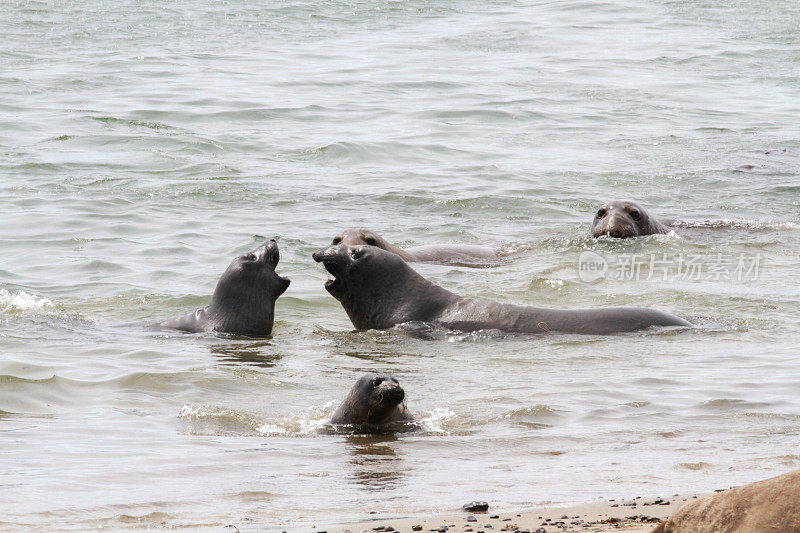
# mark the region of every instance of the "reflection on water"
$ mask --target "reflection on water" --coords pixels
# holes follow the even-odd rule
[[[400,485],[405,475],[402,457],[398,455],[395,449],[395,445],[399,440],[396,435],[384,434],[386,435],[355,435],[346,437],[345,440],[349,446],[348,450],[351,455],[349,463],[352,468],[351,476],[354,482],[367,490],[392,490]]]
[[[268,368],[273,367],[283,356],[278,353],[265,353],[270,349],[274,349],[273,342],[264,340],[242,344],[221,344],[211,345],[209,349],[211,353],[219,358],[223,365],[238,365],[242,364]]]

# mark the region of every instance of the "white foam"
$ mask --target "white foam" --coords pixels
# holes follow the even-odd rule
[[[28,293],[24,291],[18,291],[12,292],[4,288],[0,288],[0,312],[5,313],[20,313],[34,311],[52,311],[55,307],[53,302],[47,298]]]
[[[425,431],[444,434],[450,434],[444,427],[445,423],[455,417],[455,413],[447,408],[436,408],[431,411],[425,416],[421,417],[418,422]]]

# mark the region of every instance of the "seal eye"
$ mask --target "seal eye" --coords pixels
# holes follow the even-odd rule
[[[641,215],[639,211],[635,210],[632,210],[630,214],[633,220],[639,220],[641,217]]]
[[[377,387],[383,382],[383,378],[377,377],[371,381],[371,386],[373,387]]]
[[[599,219],[603,218],[606,214],[606,210],[604,209],[599,209],[596,215],[598,219]]]
[[[342,239],[339,237],[335,237],[332,241],[332,245],[336,245],[341,243]]]
[[[245,260],[250,261],[256,261],[256,255],[253,253],[249,253],[244,256],[244,258]]]
[[[352,259],[356,260],[363,256],[364,255],[366,251],[363,249],[352,249],[350,253]]]
[[[375,246],[377,242],[375,238],[373,237],[366,237],[364,240],[364,242],[368,245]]]

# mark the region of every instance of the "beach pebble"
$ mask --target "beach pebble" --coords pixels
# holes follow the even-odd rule
[[[464,511],[473,512],[485,512],[489,509],[489,504],[484,501],[474,501],[463,505],[462,508]]]
[[[422,530],[422,526],[420,525],[413,525],[412,528],[413,531],[420,531]]]
[[[466,521],[469,522],[477,522],[477,518],[473,515],[472,516],[471,514],[466,517]]]

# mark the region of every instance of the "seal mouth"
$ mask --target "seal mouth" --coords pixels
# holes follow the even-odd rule
[[[601,237],[607,237],[624,239],[625,238],[637,237],[638,233],[628,228],[622,228],[617,227],[613,228],[607,229],[595,232],[594,236],[598,238]]]
[[[340,299],[342,288],[342,282],[336,277],[342,273],[343,266],[341,257],[339,253],[339,246],[330,246],[314,253],[312,256],[315,262],[321,263],[326,270],[331,276],[324,284],[326,290],[335,298]]]
[[[280,295],[289,287],[291,281],[288,277],[279,275],[275,270],[280,260],[280,254],[277,243],[275,239],[271,239],[253,252],[250,253],[255,256],[255,263],[269,269],[280,281],[280,285],[278,289]]]

